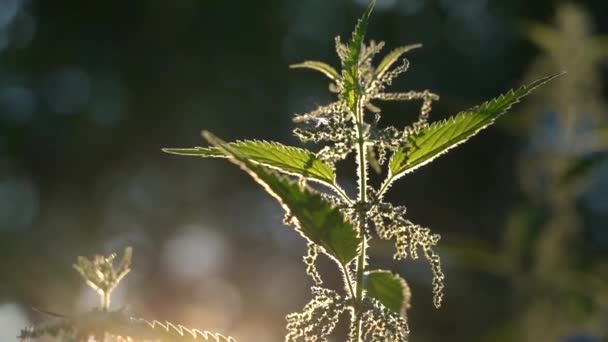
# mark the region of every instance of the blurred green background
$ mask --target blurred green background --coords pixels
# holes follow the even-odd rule
[[[312,58],[337,65],[333,37],[348,36],[368,0],[303,0],[235,1],[225,0],[69,1],[0,0],[0,341],[13,341],[22,327],[43,318],[30,307],[74,315],[97,305],[97,297],[70,267],[77,256],[120,251],[127,245],[135,246],[134,269],[114,295],[113,308],[125,306],[142,316],[225,333],[246,341],[282,341],[285,314],[298,310],[308,301],[310,283],[301,260],[306,245],[296,233],[282,225],[282,209],[246,176],[224,162],[161,154],[160,148],[200,145],[199,131],[206,128],[226,140],[257,138],[297,144],[291,133],[291,115],[330,101],[326,79],[312,72],[290,71],[287,65]],[[440,232],[447,293],[443,309],[432,309],[429,271],[424,262],[394,262],[390,243],[373,248],[374,266],[390,267],[407,277],[414,293],[409,318],[413,341],[604,341],[608,339],[608,145],[608,115],[606,77],[608,73],[608,1],[600,0],[568,2],[545,0],[378,0],[367,37],[387,41],[387,49],[420,41],[425,47],[408,54],[412,67],[393,89],[430,89],[442,96],[430,116],[435,119],[447,117],[540,75],[565,70],[569,73],[519,106],[499,124],[394,186],[388,199],[408,206],[410,219]],[[385,121],[402,127],[415,104],[385,106]],[[346,173],[342,183],[353,192],[355,175]],[[331,264],[321,262],[321,271],[332,272]]]

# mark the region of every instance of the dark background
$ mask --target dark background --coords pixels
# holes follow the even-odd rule
[[[300,261],[305,249],[304,243],[292,230],[283,226],[281,208],[242,172],[222,161],[163,155],[160,148],[203,145],[199,132],[206,128],[226,140],[269,139],[293,145],[291,116],[332,100],[325,78],[312,72],[287,69],[290,64],[314,58],[338,66],[333,37],[348,37],[367,1],[306,0],[238,1],[223,0],[67,1],[0,0],[0,341],[12,341],[23,326],[43,318],[29,309],[33,306],[72,315],[98,305],[95,293],[85,287],[71,266],[76,256],[120,251],[127,245],[135,246],[134,269],[114,296],[113,307],[127,306],[140,315],[230,334],[244,341],[280,341],[284,332],[284,314],[299,310],[308,301],[310,282]],[[512,133],[506,120],[394,185],[388,199],[406,205],[411,219],[440,233],[446,250],[441,253],[447,274],[445,307],[432,310],[429,268],[424,262],[392,262],[390,244],[374,249],[377,265],[400,271],[411,283],[414,295],[409,318],[413,341],[477,341],[511,317],[512,284],[504,278],[477,269],[448,252],[470,237],[499,249],[511,212],[525,200],[516,169],[529,137]],[[540,50],[526,39],[521,26],[532,21],[551,25],[559,0],[379,0],[369,27],[368,38],[386,41],[385,52],[400,45],[421,42],[425,47],[407,55],[413,66],[394,86],[395,90],[429,89],[442,96],[430,115],[434,121],[485,101],[523,82]],[[608,253],[605,224],[608,211],[605,183],[598,182],[593,189],[601,194],[578,206],[584,223],[582,227],[589,263],[601,262]],[[608,34],[608,2],[603,0],[579,2],[589,11],[597,34]],[[385,122],[402,125],[416,107],[412,104],[387,104]],[[352,192],[355,176],[347,173],[341,183]],[[570,335],[593,335],[595,330],[576,327]],[[598,63],[595,75],[604,81],[608,68]],[[603,164],[595,177],[607,177],[608,169]],[[512,116],[534,115],[518,107]],[[321,269],[331,275],[331,265],[321,262]],[[605,81],[595,89],[606,97]]]

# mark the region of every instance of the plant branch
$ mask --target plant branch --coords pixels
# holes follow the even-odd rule
[[[344,278],[348,286],[347,287],[349,291],[354,306],[356,307],[357,305],[357,300],[355,291],[352,285],[353,283],[347,268],[345,264],[340,263],[341,268],[344,275]]]
[[[331,189],[343,199],[348,205],[352,205],[353,203],[353,202],[343,189],[336,184],[335,183],[331,185]]]
[[[390,187],[392,184],[394,180],[394,176],[389,172],[389,174],[385,180],[382,184],[378,193],[378,199],[381,200],[386,192]]]

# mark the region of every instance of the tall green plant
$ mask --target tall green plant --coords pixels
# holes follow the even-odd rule
[[[460,144],[491,124],[522,98],[557,75],[543,78],[447,119],[428,124],[432,103],[440,98],[430,91],[388,92],[387,88],[397,76],[408,70],[409,63],[403,54],[421,45],[410,45],[395,49],[374,66],[371,59],[383,49],[384,43],[364,43],[367,25],[373,8],[373,2],[357,23],[349,41],[345,43],[336,37],[336,50],[341,62],[341,72],[322,62],[311,61],[295,64],[291,68],[307,68],[321,72],[330,79],[330,89],[337,93],[337,100],[308,113],[296,115],[294,121],[300,125],[293,132],[303,142],[323,143],[323,147],[317,152],[266,141],[248,140],[227,143],[206,131],[202,134],[212,147],[168,148],[165,152],[189,156],[226,158],[247,173],[281,204],[286,212],[285,222],[296,229],[308,243],[308,252],[304,259],[306,270],[316,284],[311,290],[313,298],[300,312],[288,315],[286,341],[326,341],[336,326],[342,314],[347,313],[350,318],[349,341],[406,341],[409,333],[406,317],[410,296],[409,287],[402,277],[389,271],[368,269],[367,249],[375,238],[395,241],[395,259],[418,258],[420,251],[430,264],[433,274],[433,301],[436,308],[442,304],[444,281],[439,255],[434,251],[440,236],[406,218],[405,208],[385,201],[384,196],[394,182]],[[380,126],[381,111],[375,104],[384,101],[414,101],[422,102],[418,118],[414,123],[402,128]],[[349,196],[338,183],[335,163],[355,154],[358,191],[356,198]],[[315,260],[320,253],[334,261],[344,281],[343,291],[326,288],[315,266]],[[368,171],[371,164],[385,166],[388,170],[386,179],[376,187],[369,182]],[[329,194],[319,192],[306,185],[306,181],[315,182],[329,189]]]

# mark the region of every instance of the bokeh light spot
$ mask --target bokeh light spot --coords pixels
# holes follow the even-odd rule
[[[126,99],[126,89],[118,77],[109,77],[105,76],[96,79],[93,85],[90,106],[90,110],[89,114],[91,119],[96,123],[102,125],[111,125],[116,123],[122,119],[125,113]]]
[[[0,229],[11,230],[17,230],[25,228],[29,226],[37,216],[39,208],[39,196],[37,188],[33,183],[26,179],[14,178],[10,179],[5,179],[0,181]]]
[[[65,114],[73,114],[81,110],[89,101],[91,89],[91,83],[89,75],[82,68],[70,66],[53,71],[47,78],[44,89],[45,98],[51,110],[56,113]]]
[[[0,29],[0,51],[5,50],[8,46],[10,42],[10,38],[7,32],[7,31]]]
[[[30,120],[35,109],[35,95],[30,89],[19,86],[13,86],[0,89],[0,106],[1,110],[0,115],[2,121],[14,124],[22,124],[26,123]]]
[[[13,47],[20,48],[24,48],[28,47],[33,40],[35,36],[37,27],[35,18],[31,15],[24,12],[19,15],[15,20],[11,28],[11,43]]]
[[[424,6],[426,2],[426,0],[403,0],[398,3],[397,7],[403,14],[408,15],[412,15],[418,13]]]
[[[19,330],[24,328],[30,324],[30,323],[22,307],[14,303],[7,303],[3,304],[0,304],[0,341],[16,341]]]
[[[178,280],[189,282],[193,282],[198,281],[222,268],[225,259],[227,255],[227,243],[222,235],[199,225],[190,225],[180,230],[174,238],[169,240],[166,244],[163,253],[163,260],[166,272]]]
[[[228,331],[230,326],[237,325],[241,318],[243,305],[241,296],[236,286],[222,278],[216,277],[206,279],[201,284],[197,293],[195,294],[196,300],[191,302],[191,306],[186,310],[187,316],[185,320],[189,322],[204,322],[206,330],[223,331]]]
[[[0,28],[4,28],[11,24],[16,16],[19,12],[21,5],[21,0],[2,0],[0,3]]]

